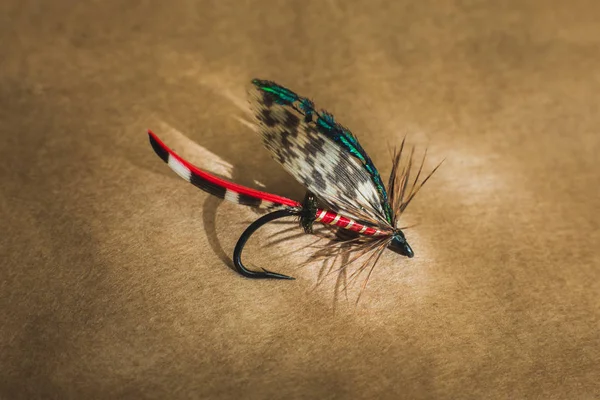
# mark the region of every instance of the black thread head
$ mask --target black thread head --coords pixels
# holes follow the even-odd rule
[[[414,257],[414,253],[412,249],[408,243],[402,231],[398,230],[394,235],[388,247],[391,250],[399,254],[410,258]]]

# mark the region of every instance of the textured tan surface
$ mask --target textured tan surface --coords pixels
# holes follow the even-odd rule
[[[282,398],[539,398],[588,399],[600,397],[599,194],[600,8],[595,1],[390,1],[214,2],[1,1],[0,14],[1,225],[0,258],[0,399]],[[418,256],[409,262],[387,252],[357,308],[341,300],[334,316],[331,285],[311,291],[318,273],[316,268],[294,269],[302,259],[298,254],[272,260],[278,254],[310,244],[310,236],[261,248],[254,243],[246,255],[253,263],[297,276],[294,282],[256,282],[237,277],[225,264],[241,231],[256,215],[249,210],[214,200],[176,177],[151,151],[144,130],[151,127],[168,143],[200,164],[206,161],[195,142],[231,165],[234,180],[241,183],[264,182],[268,190],[298,198],[303,190],[270,159],[255,135],[232,117],[241,113],[230,99],[243,99],[245,84],[253,77],[273,79],[313,98],[355,131],[384,176],[390,169],[389,144],[395,144],[406,134],[421,149],[429,145],[432,163],[446,157],[446,163],[409,208],[406,221],[421,224],[407,233]],[[286,225],[272,225],[259,235],[263,240]]]

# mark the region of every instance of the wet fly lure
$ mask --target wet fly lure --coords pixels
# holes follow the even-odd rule
[[[243,233],[236,244],[233,255],[234,266],[241,275],[252,278],[295,279],[289,276],[267,270],[255,271],[246,268],[241,259],[242,251],[247,241],[256,230],[270,221],[289,216],[297,217],[305,233],[313,233],[314,223],[324,224],[336,237],[361,255],[372,254],[359,269],[360,273],[370,266],[369,277],[383,251],[387,248],[401,255],[411,258],[415,255],[402,230],[397,227],[398,219],[419,190],[437,169],[439,165],[420,181],[425,156],[413,179],[412,177],[414,147],[407,162],[401,162],[404,145],[404,139],[399,150],[394,152],[392,169],[386,190],[379,173],[372,161],[353,134],[346,128],[335,121],[334,116],[323,110],[317,110],[313,102],[271,81],[254,79],[249,90],[249,101],[265,146],[277,162],[307,189],[306,197],[300,202],[236,184],[199,169],[180,157],[163,143],[152,131],[148,131],[150,143],[158,156],[179,176],[201,189],[217,197],[236,203],[269,211],[250,225]]]

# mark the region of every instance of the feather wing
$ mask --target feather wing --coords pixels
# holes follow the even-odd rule
[[[380,226],[390,226],[393,220],[393,216],[386,191],[379,174],[369,157],[349,130],[336,123],[332,115],[324,111],[317,111],[311,101],[298,95],[291,91],[272,82],[254,79],[250,92],[250,101],[266,146],[276,160],[296,179],[330,208],[349,217],[370,222]]]

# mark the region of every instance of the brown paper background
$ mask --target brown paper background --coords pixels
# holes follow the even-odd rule
[[[358,398],[467,399],[490,398],[592,399],[600,397],[599,194],[600,8],[595,1],[274,1],[93,2],[12,0],[0,3],[1,234],[0,243],[0,399]],[[151,151],[144,129],[153,128],[165,142],[200,165],[209,167],[199,145],[232,166],[232,179],[295,198],[302,196],[302,188],[269,158],[256,135],[236,120],[247,82],[254,76],[274,80],[314,99],[355,132],[385,177],[390,169],[389,148],[406,135],[420,149],[429,148],[429,167],[446,158],[443,166],[408,209],[404,222],[420,224],[406,233],[417,255],[410,261],[387,251],[359,304],[339,300],[334,314],[332,281],[313,291],[319,267],[296,269],[312,240],[306,235],[265,246],[270,235],[299,233],[292,225],[273,224],[259,233],[245,254],[247,262],[297,276],[297,281],[253,281],[239,277],[227,266],[237,237],[256,216],[251,210],[214,199],[176,177]]]

